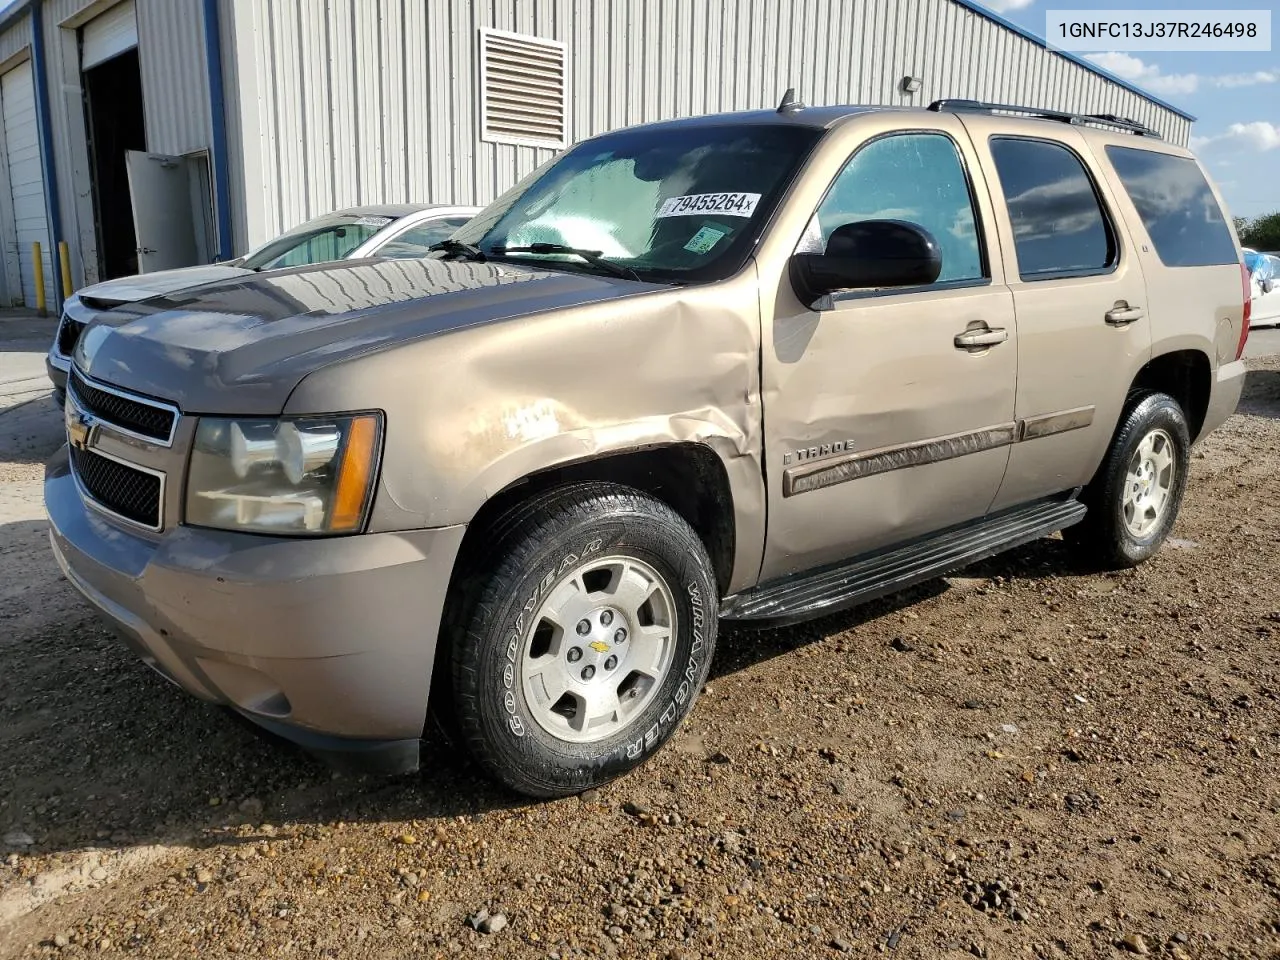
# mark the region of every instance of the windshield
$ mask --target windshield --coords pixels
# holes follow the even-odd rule
[[[457,232],[452,239],[478,248],[489,258],[555,264],[569,269],[598,270],[596,266],[564,251],[534,253],[514,249],[539,244],[557,244],[594,252],[648,280],[684,282],[724,278],[741,268],[790,181],[823,131],[782,124],[754,125],[697,125],[625,131],[585,141],[536,171]]]
[[[263,270],[317,263],[345,258],[357,247],[397,219],[393,217],[351,214],[331,214],[311,220],[271,241],[247,256],[240,265],[248,269]]]

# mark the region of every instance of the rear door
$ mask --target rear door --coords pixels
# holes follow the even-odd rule
[[[1147,277],[1150,313],[1153,318],[1153,353],[1162,354],[1178,350],[1196,351],[1207,356],[1211,372],[1236,360],[1242,341],[1243,291],[1239,251],[1224,212],[1224,206],[1199,163],[1180,148],[1131,137],[1125,141],[1110,141],[1096,150],[1108,160],[1103,168],[1115,181],[1115,191],[1132,224]]]
[[[1144,273],[1133,242],[1116,210],[1116,201],[1105,179],[1092,167],[1092,156],[1083,137],[1069,128],[1046,130],[1047,123],[965,116],[964,121],[991,171],[998,226],[1018,325],[1018,379],[1015,407],[1020,430],[994,508],[1001,509],[1088,483],[1112,438],[1132,379],[1150,357],[1152,339]]]

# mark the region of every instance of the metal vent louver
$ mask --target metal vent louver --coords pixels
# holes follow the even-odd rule
[[[560,149],[567,145],[567,113],[568,69],[566,44],[541,38],[495,30],[481,29],[480,35],[481,140]]]

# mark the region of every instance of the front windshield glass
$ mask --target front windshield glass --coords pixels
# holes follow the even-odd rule
[[[344,258],[373,235],[395,221],[394,217],[350,214],[331,214],[311,220],[273,240],[247,256],[241,265],[249,269],[263,270],[325,262]]]
[[[654,128],[623,131],[586,141],[540,169],[457,232],[452,240],[477,247],[489,258],[535,262],[584,271],[596,268],[568,252],[516,250],[538,244],[559,244],[593,252],[649,280],[682,282],[726,278],[743,264],[790,181],[823,131],[786,124],[744,124]]]

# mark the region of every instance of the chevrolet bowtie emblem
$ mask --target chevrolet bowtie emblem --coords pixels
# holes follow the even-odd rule
[[[91,445],[95,422],[93,418],[73,404],[68,402],[65,409],[65,419],[69,445],[81,449],[86,449]]]
[[[611,648],[608,644],[601,641],[594,641],[588,645],[598,653],[602,654],[607,652]]]

